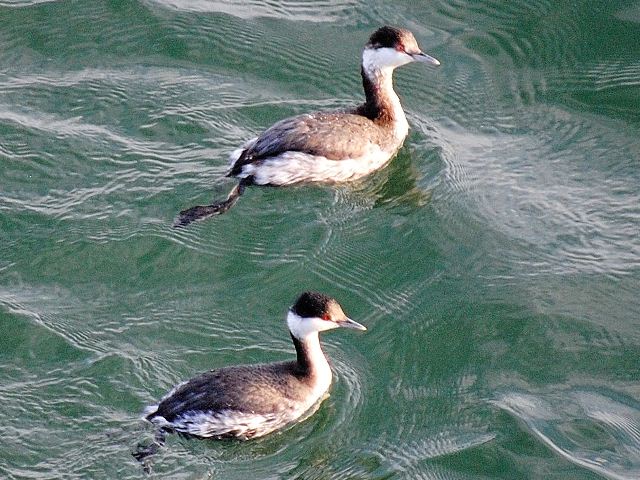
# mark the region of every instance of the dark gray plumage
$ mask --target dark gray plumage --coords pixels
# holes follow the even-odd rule
[[[146,417],[150,422],[155,417],[162,417],[169,422],[174,422],[190,412],[220,412],[227,411],[226,415],[233,417],[235,412],[248,412],[267,415],[274,414],[285,416],[296,409],[299,404],[312,393],[314,378],[291,361],[271,364],[234,366],[226,367],[199,375],[181,386],[167,398],[160,402],[157,411]],[[213,436],[217,438],[234,437],[250,438],[256,434],[257,430],[240,432],[230,421],[226,432],[221,421],[221,429]]]
[[[300,418],[322,399],[331,383],[331,371],[319,343],[318,332],[339,327],[346,327],[364,330],[363,326],[346,317],[340,306],[334,299],[316,292],[304,292],[288,312],[287,322],[296,352],[296,360],[266,364],[231,366],[203,373],[179,385],[165,396],[158,404],[147,408],[145,418],[159,427],[161,431],[176,432],[201,438],[231,438],[246,439],[267,434]]]
[[[244,166],[251,163],[258,163],[264,159],[277,156],[285,152],[299,152],[315,156],[321,156],[334,161],[365,157],[371,144],[378,145],[388,145],[393,139],[393,131],[378,123],[364,116],[356,114],[355,110],[351,112],[321,112],[304,114],[279,121],[260,135],[254,143],[244,150],[239,158],[233,165],[227,176],[239,176]]]
[[[194,221],[225,212],[234,205],[246,186],[254,184],[260,185],[281,186],[304,182],[344,182],[358,179],[386,165],[401,146],[408,132],[408,124],[392,83],[392,72],[396,67],[415,61],[439,65],[437,60],[421,52],[412,33],[407,30],[385,26],[373,33],[363,51],[361,70],[365,99],[364,103],[353,109],[337,112],[318,112],[300,115],[279,121],[233,154],[228,176],[240,178],[240,184],[223,200],[209,205],[192,207],[181,212],[175,226],[182,227]]]

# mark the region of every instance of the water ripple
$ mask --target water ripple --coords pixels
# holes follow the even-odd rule
[[[148,0],[162,6],[184,12],[213,13],[223,13],[235,16],[242,19],[269,18],[279,18],[291,21],[318,22],[331,22],[341,19],[344,15],[348,15],[351,10],[359,6],[359,2],[352,0],[327,0],[311,3],[292,0],[283,0],[263,2],[255,1],[236,2],[222,1],[196,0]]]
[[[157,0],[72,3],[38,0],[0,1],[0,64],[11,67],[0,72],[0,300],[3,450],[0,471],[12,478],[139,478],[140,470],[129,451],[139,438],[153,435],[139,413],[182,379],[224,364],[282,360],[294,354],[281,317],[297,292],[310,287],[335,295],[355,318],[370,327],[365,336],[335,333],[323,340],[336,375],[331,394],[312,418],[272,436],[243,444],[190,442],[172,436],[153,468],[159,478],[365,478],[458,479],[536,476],[540,458],[550,476],[580,476],[583,467],[612,478],[638,478],[640,430],[637,402],[608,390],[541,386],[542,392],[497,393],[496,405],[522,422],[524,432],[514,428],[512,418],[486,405],[487,378],[528,378],[542,385],[549,378],[600,378],[603,385],[634,379],[639,245],[638,106],[638,9],[623,2],[484,1],[380,2],[215,1]],[[358,66],[361,49],[372,29],[386,22],[410,27],[425,50],[444,61],[438,70],[412,65],[397,71],[396,84],[413,130],[401,153],[387,168],[354,185],[249,190],[229,214],[179,230],[170,226],[179,209],[225,196],[234,181],[224,178],[228,152],[275,121],[300,112],[349,106],[362,98]]]
[[[562,393],[544,394],[537,395],[514,392],[505,393],[495,400],[495,404],[523,422],[530,431],[552,450],[571,462],[584,468],[616,480],[628,480],[640,477],[640,406],[634,401],[586,389],[574,389]]]
[[[405,471],[410,469],[416,464],[427,459],[431,459],[470,449],[491,441],[495,438],[495,434],[482,433],[470,434],[462,434],[443,431],[428,439],[403,442],[399,445],[397,441],[384,442],[377,447],[376,453],[384,462],[389,464],[392,471]],[[461,426],[456,426],[455,431],[459,431]]]
[[[634,232],[640,216],[638,191],[634,186],[635,169],[632,164],[633,153],[638,147],[635,141],[620,137],[614,131],[586,123],[573,124],[568,122],[563,112],[548,110],[542,114],[546,122],[552,121],[559,126],[553,131],[541,130],[537,136],[498,135],[491,136],[448,130],[446,137],[456,147],[453,156],[445,155],[447,188],[445,194],[448,201],[461,201],[460,193],[466,192],[474,197],[471,215],[477,217],[481,223],[492,225],[511,238],[519,239],[537,248],[544,247],[536,261],[538,270],[541,262],[547,263],[550,270],[569,271],[573,269],[624,273],[633,268],[633,261],[640,253],[640,245]],[[585,160],[599,169],[594,159],[612,148],[629,151],[599,173],[584,168]]]
[[[60,0],[10,0],[6,1],[0,1],[0,7],[17,8],[22,8],[59,1]]]

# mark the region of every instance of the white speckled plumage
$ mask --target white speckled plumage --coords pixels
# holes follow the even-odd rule
[[[160,402],[145,409],[145,418],[162,430],[205,438],[235,438],[244,440],[265,435],[312,413],[326,395],[332,380],[332,373],[319,341],[319,332],[339,327],[346,327],[364,330],[363,326],[346,317],[339,304],[329,297],[313,292],[305,292],[287,314],[287,324],[297,352],[297,361],[266,364],[231,366],[208,372],[180,384],[163,397]]]
[[[365,154],[360,158],[346,158],[339,161],[329,159],[319,155],[312,155],[302,152],[289,151],[264,160],[260,165],[250,164],[243,167],[243,172],[237,176],[243,178],[252,177],[255,184],[262,185],[288,185],[305,182],[343,182],[355,180],[363,177],[385,165],[390,159],[389,153],[383,150],[379,146],[372,144],[366,150]]]
[[[182,211],[176,226],[184,226],[196,220],[223,213],[233,206],[246,187],[253,184],[279,186],[308,182],[336,183],[357,180],[385,166],[395,155],[407,136],[409,127],[399,99],[393,88],[393,69],[415,61],[439,65],[437,60],[421,52],[413,35],[407,30],[390,27],[382,27],[372,34],[362,54],[361,69],[365,94],[365,103],[353,109],[333,112],[316,112],[299,115],[279,121],[231,154],[228,175],[240,179],[240,185],[231,192],[227,199],[207,206],[198,206]]]

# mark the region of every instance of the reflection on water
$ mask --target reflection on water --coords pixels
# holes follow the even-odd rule
[[[512,392],[500,396],[494,403],[524,423],[526,427],[551,449],[573,463],[613,479],[634,479],[640,477],[640,404],[627,398],[622,402],[596,391],[573,389],[568,391],[563,391],[538,395]]]

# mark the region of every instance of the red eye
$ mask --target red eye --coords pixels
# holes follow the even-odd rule
[[[403,44],[398,44],[395,49],[400,52],[405,52],[405,48]]]
[[[330,315],[328,314],[324,314],[322,317],[322,319],[326,321],[330,321],[331,319]]]

